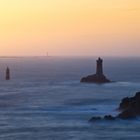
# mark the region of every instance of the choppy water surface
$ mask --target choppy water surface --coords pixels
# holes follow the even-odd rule
[[[118,81],[113,83],[104,85],[84,84],[79,82],[81,77],[95,72],[95,58],[55,58],[14,58],[12,59],[0,58],[0,140],[94,140],[122,140],[133,140],[131,139],[140,140],[140,119],[129,121],[117,121],[111,122],[105,121],[90,123],[87,121],[93,116],[109,114],[114,115],[118,113],[116,110],[121,99],[126,96],[133,96],[135,92],[140,90],[140,59],[136,58],[105,58],[104,71],[111,80]],[[9,81],[4,81],[4,72],[7,66],[9,66],[11,70],[11,75],[12,79]]]

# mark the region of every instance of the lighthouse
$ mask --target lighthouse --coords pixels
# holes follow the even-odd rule
[[[6,73],[5,80],[10,80],[10,70],[7,66]]]
[[[88,83],[98,83],[96,84],[110,83],[111,81],[107,78],[106,77],[103,72],[103,59],[102,59],[99,57],[96,62],[96,73],[91,75],[89,75],[85,77],[84,76],[81,80],[81,82]]]
[[[96,70],[96,74],[99,76],[103,75],[103,60],[99,57],[97,61],[95,62],[97,63]]]

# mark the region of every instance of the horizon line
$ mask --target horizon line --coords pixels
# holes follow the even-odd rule
[[[113,55],[115,56],[111,55],[53,55],[49,56],[37,55],[5,55],[1,56],[0,54],[0,58],[40,58],[38,57],[42,58],[46,58],[57,57],[104,57],[119,58],[140,58],[140,56],[136,56],[132,55],[128,56],[119,56],[115,55],[117,56]]]

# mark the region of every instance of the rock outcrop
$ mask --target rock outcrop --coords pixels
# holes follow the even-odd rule
[[[122,100],[119,106],[119,110],[122,111],[117,117],[120,118],[125,119],[129,119],[134,118],[138,116],[140,116],[140,92],[137,92],[135,96],[133,97],[129,97],[131,98],[127,97],[123,99]]]
[[[96,73],[97,74],[90,75],[86,77],[83,77],[81,80],[81,82],[88,83],[100,83],[98,84],[103,83],[107,83],[112,82],[110,80],[106,78],[106,77],[103,73],[103,63],[102,65],[103,61],[101,58],[98,58],[97,62]]]
[[[112,82],[103,75],[100,75],[100,76],[96,74],[93,75],[90,75],[81,79],[81,82],[85,83],[83,82],[88,83],[107,83]]]
[[[114,117],[110,115],[107,115],[102,118],[103,117],[93,117],[88,121],[92,122],[100,120],[109,120],[124,119],[134,119],[139,116],[140,116],[140,92],[137,92],[135,96],[134,97],[130,97],[129,99],[129,97],[123,98],[120,104],[118,110],[121,112],[116,116]]]

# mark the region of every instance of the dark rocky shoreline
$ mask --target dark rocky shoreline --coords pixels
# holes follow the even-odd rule
[[[140,116],[140,92],[138,92],[134,95],[136,96],[130,97],[126,97],[122,99],[117,110],[121,112],[116,116],[108,115],[103,116],[105,117],[95,116],[93,117],[88,121],[92,122],[100,120],[109,120],[124,119],[122,120],[134,119]]]

